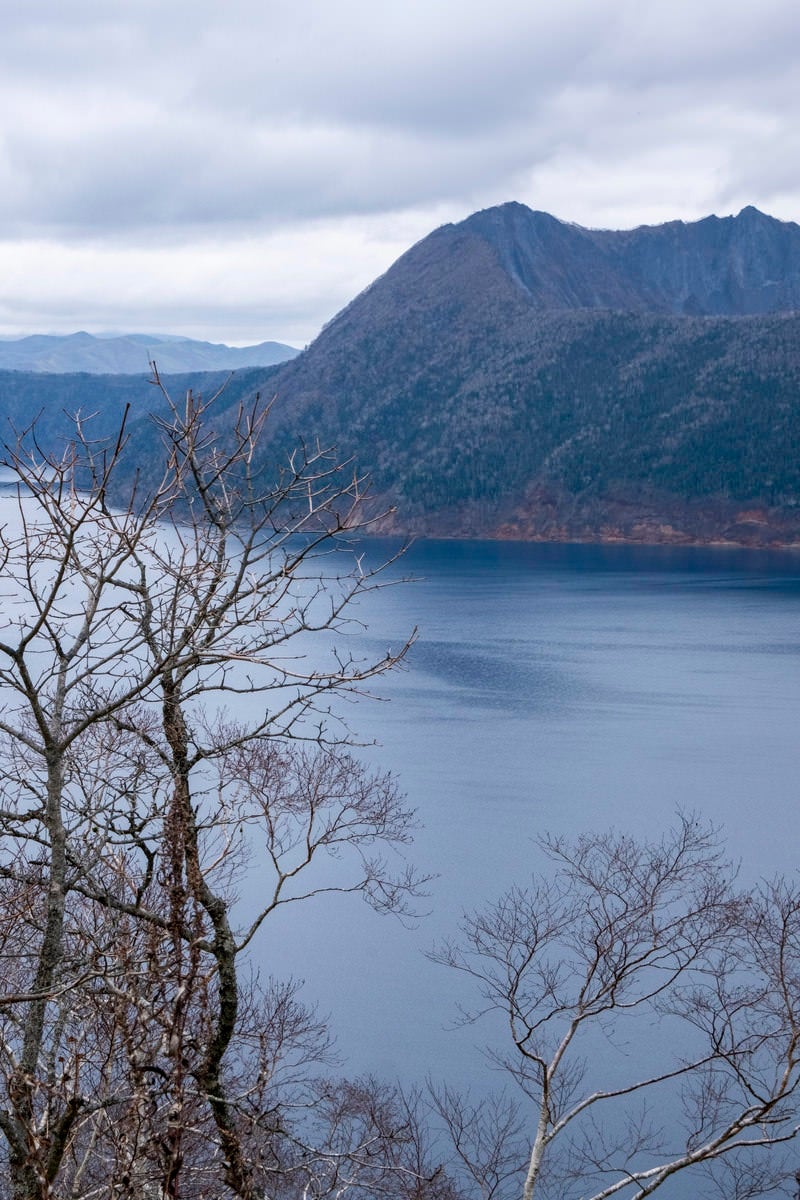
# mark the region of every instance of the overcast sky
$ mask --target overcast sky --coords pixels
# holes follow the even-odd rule
[[[112,330],[177,333],[238,344],[273,339],[300,345],[411,244],[439,225],[511,198],[581,224],[613,228],[735,212],[750,203],[784,220],[800,219],[800,11],[793,0],[340,0],[0,0],[0,334]]]

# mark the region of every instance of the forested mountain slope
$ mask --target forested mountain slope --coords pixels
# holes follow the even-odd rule
[[[417,245],[339,315],[304,355],[279,369],[272,382],[285,435],[317,433],[370,468],[377,491],[398,501],[397,526],[426,532],[533,537],[619,537],[658,540],[794,541],[800,533],[800,402],[800,318],[793,312],[800,290],[800,228],[747,209],[737,217],[614,233],[582,230],[512,204],[477,214],[459,225],[442,227]]]

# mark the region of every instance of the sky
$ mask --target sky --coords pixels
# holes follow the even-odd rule
[[[413,243],[438,226],[513,199],[585,226],[616,228],[734,213],[750,203],[783,220],[800,220],[800,11],[791,0],[374,0],[0,0],[0,337],[88,330],[179,334],[238,345],[273,339],[300,346]]]

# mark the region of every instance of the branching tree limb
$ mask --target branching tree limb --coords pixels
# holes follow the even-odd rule
[[[687,816],[660,842],[642,843],[618,835],[586,835],[575,842],[548,838],[541,844],[556,868],[551,876],[527,889],[514,887],[491,906],[464,919],[461,941],[441,947],[433,957],[477,983],[482,1002],[468,1019],[494,1009],[505,1016],[514,1052],[494,1056],[516,1081],[533,1109],[522,1196],[528,1200],[535,1194],[643,1200],[680,1171],[725,1162],[729,1179],[767,1179],[763,1156],[792,1142],[800,1128],[799,1104],[800,893],[782,882],[741,893],[719,853],[714,832]],[[502,1157],[475,1153],[484,1138],[479,1117],[453,1092],[438,1091],[436,1101],[457,1150],[488,1195]],[[633,1055],[635,1075],[624,1056],[611,1068],[611,1083],[600,1085],[592,1058],[628,1036],[643,1037],[646,1029],[657,1030],[658,1053]],[[780,1176],[779,1154],[770,1161]]]
[[[411,819],[391,779],[365,771],[350,755],[339,699],[361,691],[401,659],[409,642],[373,662],[356,659],[345,647],[353,602],[383,582],[352,553],[352,537],[363,525],[363,481],[329,452],[301,448],[270,472],[263,469],[268,406],[256,401],[232,414],[190,392],[178,406],[153,372],[163,400],[163,463],[141,478],[131,467],[125,423],[111,443],[93,443],[90,424],[76,417],[73,442],[54,455],[29,430],[5,456],[19,483],[16,505],[0,536],[6,604],[0,624],[0,885],[4,890],[5,991],[0,990],[0,1131],[6,1141],[11,1200],[112,1195],[138,1200],[207,1194],[262,1198],[278,1141],[289,1136],[276,1063],[299,1052],[315,1062],[326,1039],[296,1006],[293,1036],[283,1022],[281,1044],[252,1040],[253,1013],[272,1030],[289,1002],[273,989],[260,994],[243,957],[262,924],[277,907],[325,891],[358,892],[378,907],[402,911],[420,883],[395,854],[408,842]],[[274,878],[264,905],[242,922],[235,904],[236,871],[258,854]],[[319,858],[343,852],[350,865],[332,881],[314,876]],[[314,1112],[316,1087],[308,1077],[295,1111]],[[259,1136],[271,1153],[252,1152]]]

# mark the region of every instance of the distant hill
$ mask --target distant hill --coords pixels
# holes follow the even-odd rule
[[[233,370],[240,367],[265,366],[289,360],[299,352],[294,347],[270,341],[247,347],[237,348],[184,338],[142,334],[95,336],[84,331],[65,336],[35,335],[16,340],[0,340],[0,369],[55,373],[128,374],[147,373],[150,360],[156,360],[161,372]]]
[[[299,437],[336,447],[371,474],[377,505],[396,504],[397,512],[380,526],[387,531],[453,536],[800,545],[800,228],[746,208],[739,215],[618,232],[587,230],[510,203],[437,230],[412,248],[332,320],[307,351],[283,365],[237,373],[223,397],[223,407],[257,390],[275,397],[264,461],[281,461]],[[0,411],[30,413],[38,404],[56,431],[57,378],[0,376]],[[140,422],[135,435],[143,459],[151,454],[149,424]],[[153,402],[140,379],[132,421]],[[80,378],[71,376],[69,409],[80,401]],[[90,404],[103,404],[100,386]],[[122,380],[112,394],[122,402]]]

